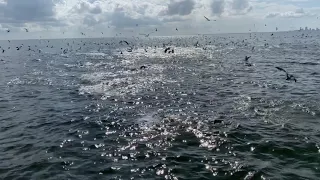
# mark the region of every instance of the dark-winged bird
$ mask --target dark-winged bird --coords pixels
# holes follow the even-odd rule
[[[245,65],[248,66],[252,66],[252,64],[247,61],[252,57],[250,56],[245,56]]]
[[[210,19],[205,16],[203,17],[208,21],[210,21]]]
[[[292,75],[288,73],[287,74],[287,70],[286,72],[283,68],[277,67],[276,66],[277,69],[286,73],[286,80],[295,80],[293,81],[297,82],[297,79]]]

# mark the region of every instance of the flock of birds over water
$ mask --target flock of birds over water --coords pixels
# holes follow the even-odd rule
[[[284,72],[286,76],[286,80],[291,81],[297,82],[297,80],[295,76],[291,74],[290,74],[284,69],[280,67],[274,67],[277,69],[282,72]],[[122,40],[118,42],[120,45],[124,45],[128,47],[126,52],[131,52],[135,49],[134,45],[125,40]],[[174,48],[168,45],[171,43],[167,44],[164,44],[163,42],[163,52],[169,54],[174,54],[175,52]],[[72,51],[72,46],[68,41],[67,46],[71,48],[61,48],[63,54],[67,54],[68,52]],[[30,46],[28,46],[27,50],[30,51],[36,52],[37,51],[41,54],[42,50],[38,48],[36,44],[34,49]],[[248,61],[252,57],[250,56],[245,56],[244,58],[245,66],[251,66],[254,65]],[[156,27],[155,30],[149,33],[140,33],[139,35],[146,37],[148,37],[153,33],[157,32],[158,30]],[[86,43],[81,40],[81,43],[77,44],[80,45],[80,47],[75,51],[80,51],[82,47],[81,46],[86,46]],[[100,45],[115,45],[114,41],[113,43],[95,43],[93,44]],[[23,43],[21,45],[14,48],[18,51],[24,47]],[[239,42],[230,41],[232,42],[225,45],[231,44],[235,45],[239,45]],[[0,46],[0,52],[5,53],[6,49]],[[193,45],[196,47],[201,47],[201,46],[198,41]],[[211,20],[205,16],[203,17],[208,21],[217,21],[215,20]],[[148,67],[144,65],[139,68],[141,69],[145,69]],[[50,48],[54,48],[53,44],[50,46],[48,45],[45,47]],[[29,33],[29,29],[25,28],[24,27],[25,32]],[[8,28],[5,32],[9,33],[12,31]],[[85,32],[80,32],[82,36],[86,36]],[[202,46],[203,50],[207,50],[205,46]],[[147,52],[147,48],[144,48],[145,52]],[[207,43],[209,44],[213,43],[211,41]],[[265,46],[268,46],[268,43],[265,43]],[[178,27],[174,30],[178,31]],[[271,33],[271,37],[275,34]],[[302,38],[306,35],[302,34]],[[252,51],[253,51],[255,47],[252,47]],[[119,54],[123,54],[122,50]],[[12,41],[8,40],[9,44]],[[242,43],[245,43],[245,40],[243,40]],[[276,31],[278,31],[278,29],[276,26]],[[2,59],[0,59],[0,61],[5,61]],[[50,40],[46,40],[49,42],[50,44]],[[246,46],[249,44],[243,44]],[[12,47],[8,47],[9,50]],[[98,51],[100,52],[100,47]],[[251,39],[251,35],[250,33],[250,37]],[[75,43],[73,40],[73,44]],[[138,24],[135,25],[138,26]],[[266,23],[265,26],[267,26]],[[157,48],[157,46],[154,47]]]

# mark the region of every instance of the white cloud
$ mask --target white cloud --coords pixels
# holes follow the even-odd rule
[[[305,12],[303,8],[300,8],[294,11],[280,12],[276,12],[270,13],[266,15],[266,18],[274,18],[278,17],[287,18],[297,18],[306,17],[315,16],[315,14],[310,14],[312,13]]]

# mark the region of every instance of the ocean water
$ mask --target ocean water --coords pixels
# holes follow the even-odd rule
[[[273,33],[266,33],[210,35],[175,37],[76,39],[0,41],[0,47],[6,51],[0,54],[0,179],[19,179],[170,179],[174,180],[217,179],[320,179],[320,34],[300,32]],[[286,75],[274,67],[281,67],[296,77],[297,82],[286,80]],[[175,53],[164,53],[164,47],[173,46]],[[132,52],[128,52],[128,45],[118,42],[125,39],[133,47]],[[249,60],[252,66],[247,66],[244,60],[246,56],[252,56]],[[21,45],[20,51],[15,49]]]

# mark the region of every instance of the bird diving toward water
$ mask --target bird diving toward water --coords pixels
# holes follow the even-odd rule
[[[292,75],[288,73],[287,74],[287,70],[286,72],[283,68],[277,67],[276,66],[277,69],[286,73],[286,80],[295,80],[293,81],[297,82],[297,79]]]

